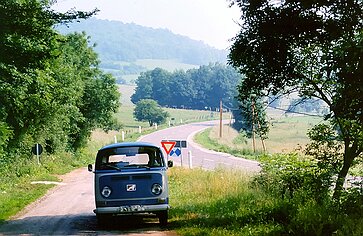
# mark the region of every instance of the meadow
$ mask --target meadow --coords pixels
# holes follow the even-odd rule
[[[264,141],[267,153],[287,153],[295,151],[301,151],[309,142],[307,135],[308,130],[317,124],[323,122],[323,119],[318,117],[300,116],[280,116],[282,117],[270,119],[270,130],[267,137]],[[195,138],[201,143],[209,148],[218,151],[225,151],[226,148],[233,150],[239,150],[240,152],[238,156],[242,157],[248,154],[253,154],[253,143],[252,139],[245,136],[243,132],[239,132],[227,125],[223,127],[222,137],[219,137],[219,128],[217,127],[211,128],[204,131]],[[255,141],[256,149],[256,153],[260,154],[264,152],[262,142],[260,138],[257,135]],[[208,137],[212,140],[204,142],[203,139],[208,139]]]

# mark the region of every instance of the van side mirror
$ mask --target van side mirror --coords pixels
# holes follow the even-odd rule
[[[89,164],[88,166],[88,170],[89,172],[93,172],[93,168],[92,164]]]
[[[173,167],[173,161],[169,160],[168,161],[167,165],[168,163],[168,167]]]

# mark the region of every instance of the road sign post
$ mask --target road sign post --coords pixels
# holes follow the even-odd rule
[[[37,162],[39,166],[40,164],[40,154],[42,153],[43,149],[43,147],[39,144],[38,143],[36,144],[32,147],[32,150],[33,154],[37,156]]]
[[[182,148],[186,148],[187,146],[187,141],[185,140],[162,140],[161,144],[168,155],[168,160],[170,156],[171,157],[180,157],[181,168],[182,166],[183,168],[183,161]]]

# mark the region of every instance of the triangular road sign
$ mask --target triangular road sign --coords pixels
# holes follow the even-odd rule
[[[172,141],[162,141],[161,144],[167,154],[169,155],[169,154],[174,147],[176,143],[174,140],[174,142]]]

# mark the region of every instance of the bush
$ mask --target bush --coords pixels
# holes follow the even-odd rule
[[[8,141],[12,134],[11,130],[9,128],[4,122],[0,122],[0,161],[2,156],[3,158],[4,154],[4,148],[6,145]],[[0,163],[1,165],[1,161]]]
[[[319,167],[319,163],[316,161],[306,157],[302,157],[295,153],[286,154],[266,155],[261,157],[262,174],[256,177],[256,181],[269,192],[276,194],[284,198],[288,198],[299,197],[309,199],[314,199],[320,201],[324,200],[328,195],[332,180],[332,172],[328,169],[323,169]]]

